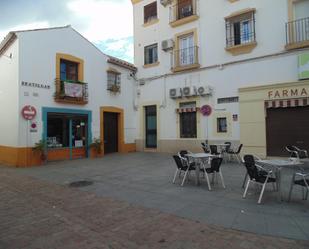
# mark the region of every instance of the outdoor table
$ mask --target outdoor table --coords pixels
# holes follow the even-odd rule
[[[281,181],[281,170],[284,168],[290,168],[295,170],[296,169],[301,169],[297,167],[294,166],[301,166],[305,163],[298,161],[286,160],[276,159],[272,159],[270,160],[257,160],[256,163],[261,165],[263,166],[267,166],[271,167],[275,169],[277,187],[279,194],[280,199],[282,202],[283,198],[282,196]]]
[[[205,164],[204,164],[207,159],[208,163],[210,158],[218,157],[215,155],[213,155],[209,153],[190,153],[185,155],[190,158],[195,162],[196,166],[195,168],[196,172],[196,185],[199,185],[200,183],[199,177],[200,171],[200,166],[203,165],[203,168]],[[209,178],[208,180],[207,178],[208,188],[211,189],[209,182]],[[207,173],[206,176],[208,179]]]
[[[224,149],[228,146],[232,146],[229,144],[212,144],[215,145],[220,148],[221,153],[223,150],[226,150]]]

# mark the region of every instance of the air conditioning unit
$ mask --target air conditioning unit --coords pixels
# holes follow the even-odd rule
[[[172,0],[160,0],[160,3],[165,7],[169,4],[173,3],[172,2]]]
[[[208,86],[205,87],[203,86],[199,87],[197,89],[197,94],[201,96],[211,95],[212,93],[212,89]]]
[[[194,96],[196,95],[196,91],[195,87],[184,87],[182,90],[183,96],[187,97]]]
[[[168,40],[164,40],[161,42],[161,46],[162,50],[166,51],[172,49],[173,49],[174,45],[174,41],[171,39],[166,39]]]
[[[181,88],[174,88],[169,90],[169,94],[170,98],[180,98],[182,97],[182,93]]]

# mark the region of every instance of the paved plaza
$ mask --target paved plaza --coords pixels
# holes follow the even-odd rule
[[[261,205],[257,204],[259,190],[251,186],[247,199],[242,199],[242,182],[245,172],[244,166],[235,163],[224,164],[222,170],[227,188],[223,189],[220,182],[214,186],[212,191],[208,191],[205,180],[201,178],[201,186],[195,186],[194,175],[181,188],[178,181],[172,185],[172,178],[176,167],[171,155],[156,153],[132,153],[130,154],[115,154],[96,159],[88,159],[59,162],[51,162],[41,167],[19,168],[0,167],[0,248],[194,248],[284,248],[309,248],[309,201],[301,201],[301,190],[295,187],[291,203],[286,201],[292,171],[287,170],[283,172],[283,187],[284,201],[279,201],[276,193],[268,186]],[[76,188],[69,187],[69,183],[81,180],[91,181],[92,185]]]

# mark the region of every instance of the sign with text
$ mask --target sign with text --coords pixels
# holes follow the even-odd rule
[[[295,88],[281,89],[268,91],[268,99],[285,99],[290,98],[305,97],[309,97],[309,88],[303,87],[299,87],[301,88]]]
[[[33,120],[35,117],[37,112],[35,108],[36,107],[34,107],[30,105],[26,105],[28,106],[24,106],[22,109],[21,113],[23,118],[27,120]]]

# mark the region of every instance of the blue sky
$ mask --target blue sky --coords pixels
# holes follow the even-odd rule
[[[57,26],[64,26],[69,24],[104,52],[133,63],[133,12],[131,0],[0,0],[0,41],[9,31],[16,30],[54,27]]]

